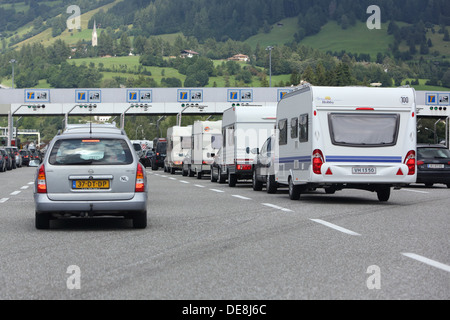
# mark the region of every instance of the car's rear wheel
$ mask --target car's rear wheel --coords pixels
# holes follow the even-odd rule
[[[273,175],[267,175],[266,182],[266,189],[267,193],[272,194],[276,193],[278,188],[277,182],[275,180],[275,176]]]
[[[46,212],[40,212],[42,213],[35,212],[35,225],[36,229],[49,229],[50,227],[50,214]]]
[[[132,219],[133,221],[133,228],[138,229],[143,229],[147,227],[147,211],[141,211],[143,212],[138,212],[134,214]]]
[[[389,199],[391,190],[390,187],[386,187],[388,188],[384,188],[377,190],[377,196],[379,201],[384,202],[388,201]]]
[[[254,191],[261,191],[263,186],[263,183],[257,180],[257,177],[256,168],[253,172],[252,182],[252,186]]]
[[[235,187],[237,182],[237,178],[236,174],[234,174],[228,173],[228,183],[229,187]]]
[[[217,178],[214,174],[214,169],[211,165],[211,170],[210,181],[213,182],[217,182],[218,179]]]
[[[289,198],[292,200],[298,200],[300,199],[301,191],[300,186],[294,184],[291,178],[289,178]]]
[[[226,182],[226,175],[223,173],[221,168],[219,166],[218,173],[218,181],[221,185],[222,184]]]

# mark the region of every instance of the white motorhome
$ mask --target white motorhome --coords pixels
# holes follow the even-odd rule
[[[182,163],[184,158],[191,147],[191,142],[192,126],[180,127],[182,126],[174,126],[167,129],[167,151],[166,156],[164,160],[164,171],[169,172],[173,174],[178,170],[182,170]]]
[[[408,88],[326,87],[318,87],[306,85],[286,95],[277,105],[277,127],[278,141],[275,162],[275,179],[278,185],[289,186],[289,197],[294,200],[299,199],[300,194],[310,189],[323,188],[327,194],[346,188],[360,189],[376,192],[380,201],[388,201],[392,187],[400,187],[416,182],[416,110],[414,89]]]
[[[217,152],[220,148],[222,144],[222,121],[195,121],[193,125],[192,134],[191,159],[190,171],[191,175],[195,175],[200,180],[203,174],[209,174],[211,171],[211,165]]]
[[[252,150],[261,146],[274,131],[276,122],[276,112],[277,108],[275,104],[274,106],[235,106],[224,111],[223,115],[222,124],[223,146],[224,171],[218,174],[226,174],[229,186],[234,187],[239,180],[248,179],[252,178],[253,163],[255,156]]]

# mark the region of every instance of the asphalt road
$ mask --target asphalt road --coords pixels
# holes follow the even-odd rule
[[[209,181],[209,176],[199,180],[147,169],[150,186],[147,229],[133,230],[130,221],[116,218],[72,219],[53,222],[51,230],[36,230],[34,226],[34,207],[31,183],[36,169],[31,167],[0,173],[0,299],[74,299],[231,300],[392,299],[429,299],[448,300],[450,296],[449,210],[450,206],[449,190],[442,185],[427,189],[421,185],[413,185],[405,189],[393,191],[387,204],[379,202],[374,192],[348,190],[329,195],[319,190],[302,196],[299,201],[290,201],[286,189],[272,195],[253,191],[250,184],[240,184],[235,188]]]

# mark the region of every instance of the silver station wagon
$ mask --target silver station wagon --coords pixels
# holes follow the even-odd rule
[[[134,150],[133,146],[124,131],[108,124],[100,125],[68,125],[64,132],[54,137],[50,144],[41,165],[37,168],[34,191],[36,229],[49,229],[51,220],[60,218],[71,217],[117,216],[132,219],[134,228],[145,228],[147,224],[147,179],[145,170]]]

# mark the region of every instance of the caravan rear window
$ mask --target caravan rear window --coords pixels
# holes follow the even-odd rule
[[[396,144],[398,135],[399,125],[400,118],[398,114],[367,114],[331,113],[328,115],[331,138],[333,145],[338,145],[356,147],[377,147],[392,146]]]

